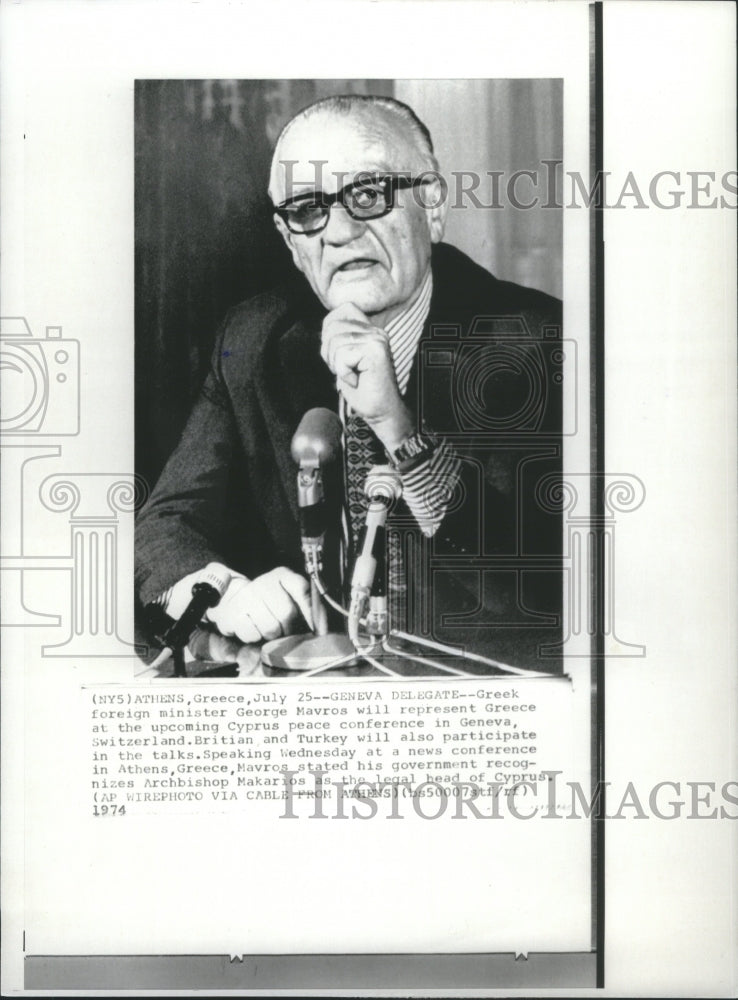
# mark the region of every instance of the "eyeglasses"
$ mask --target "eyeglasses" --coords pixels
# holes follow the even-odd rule
[[[274,211],[286,224],[291,233],[305,235],[312,235],[324,229],[328,221],[331,207],[336,203],[342,205],[352,219],[360,221],[378,219],[388,214],[394,207],[395,191],[402,189],[413,189],[433,182],[435,178],[427,175],[412,179],[407,175],[388,175],[365,176],[345,186],[333,194],[316,191],[304,196],[298,196],[275,207]]]

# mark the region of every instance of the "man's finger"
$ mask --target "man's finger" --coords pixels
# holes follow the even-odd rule
[[[351,329],[342,329],[330,333],[330,335],[324,337],[322,348],[322,355],[329,368],[334,369],[336,355],[341,351],[350,348],[360,349],[366,345],[368,337],[372,335],[370,331]]]
[[[246,644],[254,644],[260,642],[263,637],[258,629],[253,622],[248,614],[242,614],[239,618],[238,622],[234,623],[234,630],[227,634],[234,635],[242,642]]]
[[[363,357],[363,353],[358,344],[339,350],[336,354],[334,360],[333,370],[336,377],[355,387],[358,383],[360,372],[363,366],[361,364]]]
[[[330,365],[331,355],[340,343],[375,333],[377,329],[362,316],[361,320],[348,319],[334,316],[336,314],[331,314],[324,320],[322,329],[321,356]]]
[[[299,609],[310,629],[314,631],[314,623],[310,599],[310,585],[304,577],[288,569],[283,569],[282,573],[279,578],[280,585],[291,598]]]
[[[282,634],[288,634],[292,625],[298,617],[299,611],[294,601],[281,586],[277,575],[266,574],[260,587],[259,592],[254,594],[254,609],[252,613],[252,617],[262,631],[265,638],[275,638]]]
[[[368,325],[369,321],[365,313],[353,302],[345,302],[334,308],[326,317],[326,321],[329,322],[335,319],[355,320]]]
[[[284,634],[283,624],[261,594],[254,594],[249,605],[248,614],[259,634],[260,639],[269,640],[277,638]]]

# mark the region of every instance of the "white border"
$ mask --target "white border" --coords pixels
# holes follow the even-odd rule
[[[677,225],[653,213],[624,213],[608,225],[608,465],[642,474],[650,492],[642,512],[620,534],[619,620],[627,637],[648,642],[646,662],[618,662],[608,671],[607,736],[609,777],[721,780],[735,764],[735,590],[735,215],[697,211]],[[131,362],[132,308],[120,310],[120,302],[132,302],[132,260],[116,253],[108,228],[133,222],[120,208],[132,194],[132,176],[119,178],[120,163],[132,161],[132,145],[119,128],[132,77],[184,75],[174,67],[182,59],[190,76],[315,76],[290,53],[289,72],[275,72],[274,53],[284,48],[284,30],[297,23],[303,39],[310,23],[345,25],[347,5],[272,5],[258,13],[266,45],[256,45],[244,6],[128,2],[99,5],[32,0],[3,6],[3,301],[19,303],[35,330],[57,322],[100,345],[88,361],[120,370]],[[608,826],[607,975],[612,993],[696,992],[729,994],[735,986],[733,900],[734,824],[689,823]],[[639,4],[607,3],[605,14],[606,158],[635,163],[638,149],[647,168],[727,170],[734,162],[735,15],[730,3]],[[557,76],[566,51],[551,43],[568,5],[535,4],[535,28],[529,24],[532,4],[355,4],[371,16],[363,19],[360,42],[325,54],[325,76],[395,76],[399,53],[407,75],[467,75],[525,75],[515,63],[521,38],[539,76]],[[4,720],[19,711],[20,650],[5,643]],[[133,441],[130,391],[118,397],[121,435]],[[7,983],[18,983],[16,957],[13,937],[5,950]],[[78,108],[95,124],[94,143],[80,143]],[[11,807],[5,810],[4,850],[19,842]],[[87,314],[77,319],[76,308],[86,284],[95,288]],[[20,801],[18,781],[5,778],[3,805]],[[92,236],[79,231],[81,217],[100,222]],[[91,391],[88,407],[110,399],[101,387]],[[697,331],[707,351],[696,358],[692,351]],[[13,763],[13,749],[4,744],[4,764]],[[10,919],[3,931],[18,932]]]

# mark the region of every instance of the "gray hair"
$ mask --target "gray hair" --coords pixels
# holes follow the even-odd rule
[[[272,177],[279,147],[290,130],[298,121],[307,120],[317,114],[325,113],[348,117],[357,113],[364,113],[379,110],[398,127],[398,132],[408,135],[416,149],[421,156],[428,171],[438,172],[439,166],[435,156],[433,142],[429,129],[408,105],[394,98],[375,95],[345,94],[322,98],[305,107],[284,125],[277,139],[272,166]]]

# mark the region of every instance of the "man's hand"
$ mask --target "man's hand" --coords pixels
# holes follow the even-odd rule
[[[237,638],[244,643],[255,643],[290,634],[303,617],[312,630],[314,626],[312,619],[309,583],[305,578],[285,567],[278,567],[252,580],[235,573],[218,605],[208,610],[205,617],[215,625],[223,636]],[[166,607],[169,617],[180,618],[192,596],[192,585],[202,577],[199,572],[185,577],[172,588]]]
[[[397,383],[388,338],[384,330],[377,327],[352,303],[346,303],[333,310],[325,317],[323,325],[321,355],[332,372],[336,375],[337,387],[350,407],[369,424],[386,449],[393,450],[414,430],[413,420],[401,397]]]
[[[218,606],[209,610],[206,617],[215,624],[222,635],[236,637],[245,643],[254,643],[277,638],[291,633],[299,623],[301,616],[313,629],[309,583],[305,578],[285,567],[278,567],[250,581],[244,577],[232,580]]]

